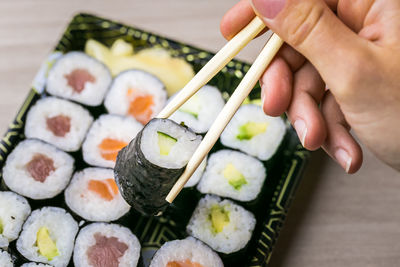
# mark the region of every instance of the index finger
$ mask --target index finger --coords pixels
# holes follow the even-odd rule
[[[255,13],[248,0],[241,0],[230,9],[223,17],[220,24],[220,30],[223,36],[228,40],[232,38],[242,29],[255,17]]]

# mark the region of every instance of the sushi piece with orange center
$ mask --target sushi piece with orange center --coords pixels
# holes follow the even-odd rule
[[[174,261],[168,262],[167,267],[204,267],[204,266],[196,262],[193,262],[188,259],[184,260],[186,261]]]
[[[116,139],[110,138],[105,138],[98,146],[102,158],[106,160],[113,161],[115,162],[119,151],[128,144],[127,142]]]
[[[152,95],[148,94],[143,94],[134,89],[128,89],[127,94],[127,98],[129,99],[129,103],[128,114],[132,116],[137,120],[143,124],[145,124],[152,118],[153,112],[154,100]]]
[[[95,193],[99,196],[105,200],[110,201],[114,199],[114,197],[119,193],[118,188],[114,180],[115,179],[109,178],[111,179],[99,180],[89,180],[88,187],[89,190]]]
[[[132,117],[142,124],[145,125],[162,110],[167,100],[167,95],[164,84],[156,77],[151,74],[139,69],[130,69],[119,74],[114,78],[104,102],[105,107],[110,114],[115,114]]]

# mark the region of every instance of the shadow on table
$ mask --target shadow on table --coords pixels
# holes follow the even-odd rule
[[[304,220],[307,215],[307,211],[313,200],[314,194],[318,188],[322,177],[321,172],[329,159],[321,148],[317,151],[312,153],[309,163],[305,170],[303,179],[300,184],[290,209],[284,226],[281,232],[270,262],[269,267],[278,267],[285,266],[285,261],[291,250],[293,242],[297,237],[299,230],[304,222]]]

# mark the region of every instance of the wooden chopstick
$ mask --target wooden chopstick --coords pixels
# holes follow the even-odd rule
[[[260,33],[265,27],[264,23],[256,16],[252,21],[229,41],[186,85],[167,105],[157,116],[157,118],[167,118],[177,110],[181,106],[194,94],[213,77],[243,49],[246,45]]]
[[[177,181],[165,199],[170,203],[174,200],[189,179],[216,142],[221,134],[240,106],[252,90],[266,68],[279,50],[283,43],[282,39],[274,33],[269,40],[261,52],[228,101],[217,117],[209,130],[189,161],[182,175]]]

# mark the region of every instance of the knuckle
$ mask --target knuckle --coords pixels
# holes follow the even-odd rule
[[[311,34],[318,26],[320,24],[325,12],[325,8],[321,5],[317,5],[313,4],[313,1],[305,1],[297,7],[296,6],[294,12],[289,13],[289,18],[285,19],[286,23],[290,23],[290,25],[287,25],[287,29],[288,43],[295,47],[298,47],[305,43],[308,38]]]
[[[379,68],[377,68],[376,60],[374,58],[373,54],[366,50],[358,50],[352,52],[350,57],[347,60],[349,66],[351,66],[348,72],[344,75],[343,80],[343,86],[339,92],[342,98],[347,98],[353,96],[357,94],[362,90],[369,87],[373,84],[380,80]]]

